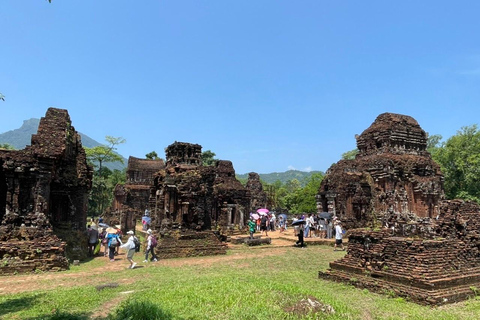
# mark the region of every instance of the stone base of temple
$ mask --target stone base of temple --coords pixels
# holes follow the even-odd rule
[[[360,288],[366,288],[370,290],[394,296],[406,297],[410,300],[420,304],[437,305],[461,301],[477,294],[480,287],[480,266],[476,246],[470,246],[458,239],[447,239],[443,238],[425,239],[390,236],[390,230],[372,231],[357,229],[350,232],[347,254],[340,260],[330,263],[330,269],[324,272],[319,272],[319,278],[329,279],[335,281],[346,282]]]
[[[69,269],[69,264],[65,254],[65,242],[61,242],[57,237],[46,239],[37,239],[33,241],[20,241],[16,240],[4,241],[0,241],[0,275],[6,275],[22,273],[53,271],[61,271]]]
[[[336,269],[341,266],[335,266],[331,265],[331,269],[324,272],[319,271],[319,278],[339,282],[348,283],[358,288],[365,288],[371,291],[387,295],[393,297],[403,297],[410,301],[425,305],[439,305],[458,302],[467,299],[476,295],[477,288],[480,288],[480,270],[473,271],[468,275],[452,278],[441,279],[437,287],[435,282],[417,282],[413,280],[399,278],[395,279],[391,274],[386,274],[382,272],[375,272],[369,273],[359,269],[354,272],[349,272],[346,267],[342,270]]]
[[[226,254],[227,250],[227,245],[221,242],[213,232],[176,231],[174,232],[170,232],[159,239],[158,240],[158,244],[156,250],[156,255],[161,259],[198,256],[205,256]]]

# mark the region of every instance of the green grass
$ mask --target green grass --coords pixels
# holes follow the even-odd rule
[[[84,284],[80,281],[73,287],[9,295],[0,295],[0,319],[90,319],[96,310],[107,307],[112,311],[105,320],[132,319],[433,319],[480,319],[480,300],[473,299],[460,303],[434,308],[417,305],[402,298],[392,298],[342,284],[317,279],[318,271],[326,269],[329,262],[341,257],[344,252],[333,252],[329,246],[310,246],[305,249],[292,248],[280,249],[266,247],[260,249],[244,248],[229,252],[226,257],[217,261],[217,257],[174,259],[175,265],[151,264],[147,267],[95,275],[99,284],[113,282],[131,278],[133,283],[99,291],[91,284]],[[286,308],[309,296],[332,306],[337,311],[333,315],[315,314],[302,315],[285,312]],[[71,269],[69,273],[84,272],[108,262],[103,259],[95,259]],[[215,263],[200,263],[199,259],[215,261]],[[182,264],[188,260],[199,264]]]

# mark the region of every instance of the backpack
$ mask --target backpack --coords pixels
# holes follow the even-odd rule
[[[110,243],[110,247],[117,247],[119,244],[118,239],[115,235],[114,238],[113,236]]]
[[[152,247],[156,247],[157,245],[157,241],[156,237],[152,235],[151,238],[151,245]]]
[[[139,252],[140,250],[140,242],[138,238],[134,236],[133,240],[135,245],[135,252]]]

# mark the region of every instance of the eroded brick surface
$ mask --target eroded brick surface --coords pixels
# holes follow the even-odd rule
[[[480,208],[477,204],[460,200],[443,201],[443,179],[439,167],[426,151],[426,134],[412,117],[383,113],[357,140],[359,152],[355,160],[342,160],[329,169],[318,196],[320,207],[335,213],[348,229],[362,227],[348,231],[348,250],[345,257],[330,264],[330,269],[319,273],[319,277],[350,283],[356,286],[392,295],[404,296],[418,303],[435,305],[459,301],[475,294],[473,289],[480,287]]]
[[[84,244],[79,242],[84,237],[88,193],[91,187],[92,168],[87,165],[85,153],[79,135],[71,124],[71,120],[66,110],[50,108],[40,122],[37,134],[33,135],[31,145],[19,151],[0,150],[0,273],[4,274],[40,270],[63,270],[68,268],[67,256],[72,259],[85,257]]]

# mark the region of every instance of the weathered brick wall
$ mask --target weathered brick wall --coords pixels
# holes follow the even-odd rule
[[[68,268],[67,256],[73,259],[84,258],[86,251],[85,242],[80,241],[85,229],[88,192],[91,188],[92,168],[87,165],[85,152],[82,146],[80,137],[72,125],[67,110],[49,108],[40,122],[37,134],[32,136],[32,143],[23,150],[0,152],[0,222],[2,226],[0,232],[0,264],[7,268],[0,268],[0,273],[21,272],[27,270],[56,270]],[[78,233],[74,238],[68,235]],[[65,250],[67,242],[69,249]]]
[[[347,228],[370,227],[377,227],[385,224],[392,215],[399,213],[403,214],[414,213],[419,217],[436,217],[439,213],[439,203],[444,198],[443,183],[443,177],[438,166],[426,150],[426,134],[414,119],[407,116],[387,113],[379,116],[372,125],[361,134],[357,139],[358,154],[354,160],[342,160],[328,169],[326,176],[321,185],[318,197],[318,204],[322,211],[334,212],[342,221]]]

